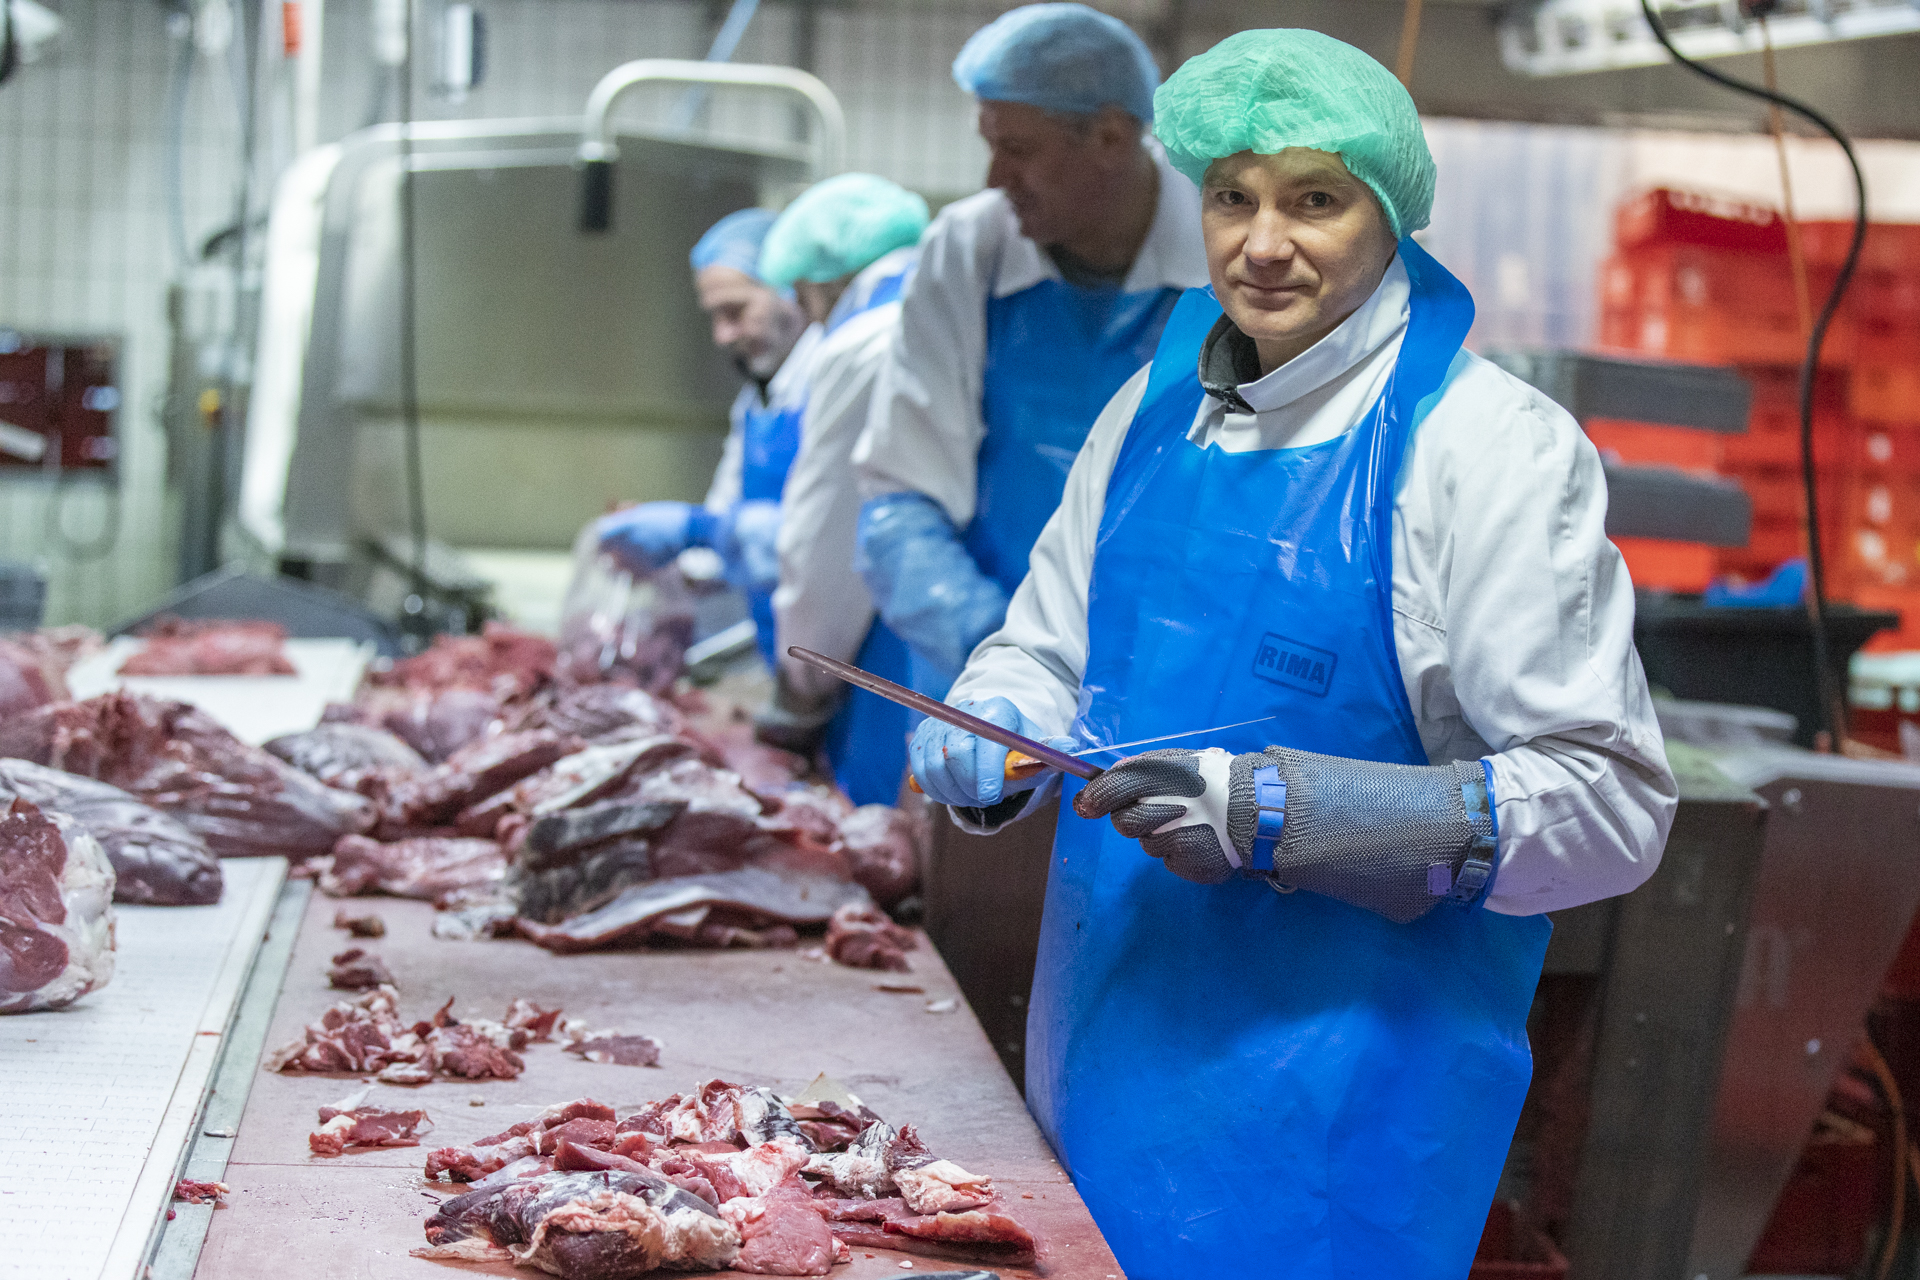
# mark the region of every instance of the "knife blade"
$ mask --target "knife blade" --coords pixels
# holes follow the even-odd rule
[[[886,679],[798,646],[788,648],[791,657],[889,700],[1009,748],[1028,757],[1040,768],[1052,768],[1090,781],[1104,772],[1102,768],[969,714]],[[1027,778],[1038,769],[1008,756],[1006,775],[1013,778]]]

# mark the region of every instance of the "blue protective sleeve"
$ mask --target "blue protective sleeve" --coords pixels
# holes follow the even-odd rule
[[[926,661],[941,670],[949,680],[956,677],[979,642],[1003,624],[1008,604],[1006,591],[983,573],[962,544],[957,530],[936,501],[920,493],[896,493],[869,500],[860,511],[855,566],[865,579],[882,619]]]
[[[745,593],[771,595],[780,581],[777,542],[780,520],[779,502],[751,499],[737,503],[713,532],[710,543],[726,561],[728,581]]]

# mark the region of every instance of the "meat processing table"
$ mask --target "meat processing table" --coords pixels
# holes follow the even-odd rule
[[[265,1043],[269,1048],[290,1040],[342,994],[328,988],[330,955],[355,944],[378,952],[397,976],[403,1016],[418,1019],[454,996],[454,1015],[499,1018],[512,998],[522,996],[603,1029],[656,1036],[666,1044],[658,1069],[586,1062],[551,1043],[528,1046],[524,1073],[512,1081],[438,1081],[415,1088],[375,1085],[367,1104],[427,1111],[435,1126],[423,1147],[358,1150],[330,1159],[309,1156],[306,1138],[322,1106],[360,1088],[361,1077],[255,1073],[222,1180],[231,1187],[227,1205],[213,1212],[195,1274],[201,1280],[248,1280],[296,1269],[302,1280],[457,1280],[458,1274],[512,1275],[514,1268],[424,1261],[409,1256],[435,1203],[461,1188],[421,1177],[425,1151],[498,1132],[551,1104],[587,1095],[625,1111],[716,1077],[794,1094],[825,1072],[895,1124],[914,1122],[936,1154],[991,1177],[1004,1196],[1051,1244],[1050,1280],[1121,1280],[1121,1270],[1029,1115],[941,960],[922,937],[910,975],[849,969],[793,951],[632,951],[558,957],[519,941],[447,941],[432,937],[430,905],[391,899],[334,900],[315,894],[307,907]],[[837,1280],[969,1269],[965,1263],[856,1247],[851,1265],[833,1268]],[[339,907],[384,917],[386,937],[356,942],[330,924]],[[1004,1280],[1025,1280],[1038,1272],[1000,1265]],[[915,985],[921,992],[883,992],[881,985]]]

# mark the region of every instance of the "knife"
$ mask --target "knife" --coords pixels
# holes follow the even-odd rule
[[[787,651],[791,657],[886,699],[1009,748],[1003,777],[1010,780],[1024,780],[1050,768],[1090,781],[1103,773],[1104,769],[921,694],[903,686],[802,647],[792,646]],[[917,780],[909,778],[910,789],[920,791]]]

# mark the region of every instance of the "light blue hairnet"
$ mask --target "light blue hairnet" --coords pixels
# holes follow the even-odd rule
[[[857,272],[892,250],[916,244],[930,217],[925,199],[875,174],[849,173],[820,181],[796,198],[776,220],[763,245],[760,260],[760,278],[777,289],[790,288],[798,280],[826,282]]]
[[[1147,125],[1154,119],[1154,89],[1160,79],[1158,67],[1143,40],[1123,22],[1079,3],[1042,3],[1015,8],[973,34],[952,65],[954,80],[977,99],[1021,103],[1056,112],[1089,115],[1110,104],[1122,108]]]
[[[1332,152],[1375,193],[1397,238],[1428,225],[1435,191],[1435,168],[1414,103],[1404,87],[1383,65],[1353,46],[1310,29],[1240,31],[1182,65],[1157,92],[1155,130],[1173,166],[1199,185],[1211,161],[1245,151],[1271,156],[1292,147]]]
[[[710,266],[725,266],[757,279],[762,245],[775,221],[775,214],[763,209],[749,207],[727,215],[716,222],[700,239],[691,251],[689,260],[693,271],[698,272]]]

